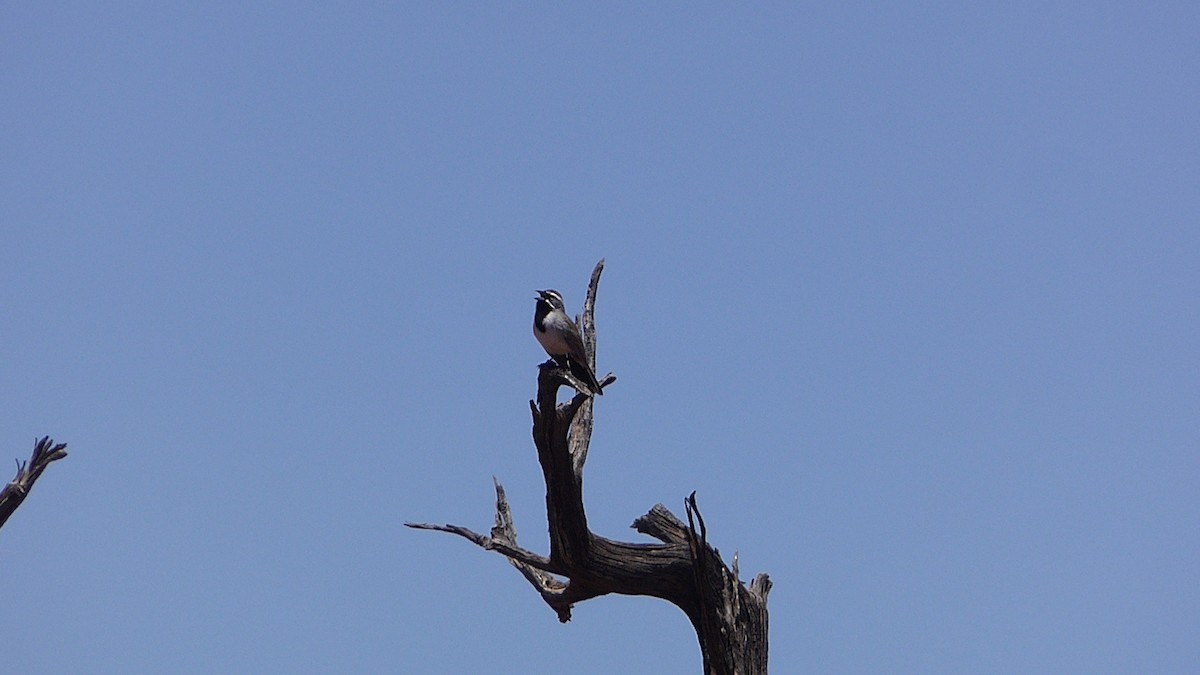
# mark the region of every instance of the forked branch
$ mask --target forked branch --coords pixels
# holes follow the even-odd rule
[[[708,542],[707,529],[693,493],[684,503],[688,521],[685,525],[660,503],[633,523],[633,528],[660,541],[654,545],[618,542],[593,534],[588,527],[582,499],[583,472],[592,433],[594,399],[581,392],[565,403],[557,403],[558,389],[565,384],[584,390],[568,371],[551,360],[539,366],[538,397],[530,402],[534,440],[545,481],[550,547],[549,558],[519,548],[504,490],[497,481],[496,524],[488,537],[455,525],[406,524],[410,527],[448,532],[470,539],[480,547],[504,554],[555,611],[560,621],[569,621],[573,603],[610,593],[657,597],[675,604],[687,615],[698,635],[706,675],[761,675],[767,673],[767,596],[772,585],[766,574],[760,574],[748,587],[738,579],[736,555],[732,571]],[[594,371],[596,340],[594,317],[595,297],[604,262],[600,261],[592,274],[582,316],[577,318]],[[604,387],[617,380],[611,373],[599,380]]]
[[[33,485],[50,463],[67,457],[66,444],[56,444],[48,436],[35,441],[35,446],[30,460],[19,463],[16,477],[0,491],[0,527],[3,526],[28,495]]]

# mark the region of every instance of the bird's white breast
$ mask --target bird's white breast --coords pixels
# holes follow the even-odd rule
[[[568,354],[570,351],[570,347],[564,338],[561,330],[557,330],[552,324],[546,331],[541,331],[534,327],[534,334],[536,338],[550,356],[557,355]]]

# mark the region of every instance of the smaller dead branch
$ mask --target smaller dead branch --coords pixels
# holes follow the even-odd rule
[[[17,476],[0,491],[0,528],[4,525],[12,514],[22,503],[36,481],[49,464],[67,456],[65,443],[56,444],[48,436],[36,441],[31,460],[18,463]]]

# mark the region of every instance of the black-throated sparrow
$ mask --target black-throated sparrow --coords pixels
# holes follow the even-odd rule
[[[566,312],[562,295],[554,289],[538,291],[533,328],[535,337],[549,355],[561,366],[569,369],[574,376],[590,389],[589,394],[602,395],[602,390],[589,363],[581,334],[575,323]]]

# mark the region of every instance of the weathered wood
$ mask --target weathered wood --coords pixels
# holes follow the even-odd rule
[[[738,579],[736,555],[732,571],[707,540],[707,530],[693,494],[684,501],[689,523],[683,523],[660,503],[633,523],[633,528],[662,542],[653,544],[617,542],[590,532],[582,500],[583,473],[593,428],[593,398],[580,392],[564,404],[556,402],[559,388],[565,384],[586,391],[570,372],[550,360],[540,366],[537,399],[530,402],[533,425],[532,433],[545,481],[551,555],[547,558],[520,548],[503,488],[497,481],[496,524],[488,537],[458,526],[405,523],[410,527],[443,531],[463,536],[481,547],[503,553],[536,589],[562,622],[569,621],[573,604],[608,593],[657,597],[677,605],[689,618],[697,634],[707,675],[761,675],[767,673],[768,612],[765,603],[772,584],[766,574],[760,574],[747,586]],[[594,371],[596,342],[594,318],[595,297],[604,261],[599,261],[592,275],[582,316],[577,318]],[[603,388],[617,381],[611,373],[599,380]]]
[[[66,444],[56,444],[48,436],[35,441],[35,445],[30,461],[19,463],[16,477],[0,491],[0,526],[1,528],[25,499],[33,485],[50,463],[66,457]]]

